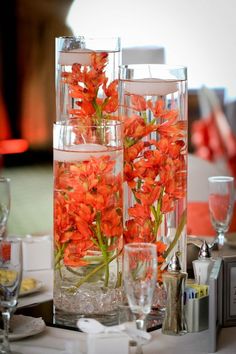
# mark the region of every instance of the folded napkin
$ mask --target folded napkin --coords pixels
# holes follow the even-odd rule
[[[52,241],[52,236],[48,235],[42,236],[34,236],[28,235],[22,240],[23,258],[23,267],[24,271],[35,270],[52,269],[53,250]]]

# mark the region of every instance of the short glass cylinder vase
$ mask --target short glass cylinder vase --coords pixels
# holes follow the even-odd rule
[[[89,38],[81,36],[77,37],[62,37],[56,38],[56,121],[63,121],[72,117],[77,118],[84,119],[92,124],[98,124],[103,119],[117,115],[118,107],[118,75],[120,56],[120,39],[115,37],[113,38]]]
[[[187,71],[185,67],[172,67],[165,65],[140,65],[120,66],[120,109],[119,113],[124,123],[124,172],[125,186],[124,190],[125,198],[125,220],[124,239],[125,243],[134,242],[152,242],[157,244],[158,260],[159,267],[158,276],[159,285],[162,285],[162,273],[174,252],[179,252],[182,270],[186,270],[186,212],[187,202],[186,198],[187,184]]]
[[[64,122],[57,122],[54,126],[54,261],[54,293],[55,323],[75,327],[78,319],[82,316],[97,318],[102,322],[107,324],[116,322],[118,307],[122,300],[121,273],[121,251],[123,247],[123,148],[122,123],[113,120],[103,121],[99,126],[83,125],[80,120],[71,119]]]

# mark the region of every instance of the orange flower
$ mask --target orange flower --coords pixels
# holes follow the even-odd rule
[[[124,158],[126,162],[129,162],[134,160],[138,157],[139,153],[143,150],[144,146],[144,142],[143,141],[139,141],[139,142],[133,145],[129,148],[124,150]]]
[[[99,53],[95,53],[95,52],[91,54],[91,66],[97,71],[101,71],[106,67],[108,58],[108,54],[105,52]]]
[[[136,198],[140,201],[143,206],[149,206],[149,207],[157,201],[160,195],[161,189],[160,185],[158,184],[154,184],[154,183],[151,185],[147,183],[144,183],[141,190],[135,192],[135,194]]]
[[[108,61],[108,53],[102,53],[92,52],[90,55],[90,66],[83,66],[78,63],[73,64],[71,73],[66,72],[62,74],[62,78],[65,84],[68,84],[70,97],[74,99],[78,108],[74,107],[68,110],[72,117],[85,118],[89,121],[93,119],[96,123],[96,119],[110,118],[103,114],[104,112],[108,115],[118,110],[118,80],[115,80],[108,84],[108,79],[105,71]],[[99,92],[99,98],[97,97]]]
[[[66,246],[63,258],[65,265],[72,266],[82,266],[86,264],[83,258],[92,249],[103,251],[106,248],[112,250],[108,243],[108,239],[112,237],[117,240],[121,238],[123,229],[122,212],[122,186],[123,180],[121,174],[115,174],[115,161],[108,155],[104,155],[97,158],[92,157],[88,160],[75,162],[55,162],[55,184],[54,205],[54,230],[56,246],[60,250],[62,245]]]
[[[119,236],[122,232],[122,210],[120,210],[120,213],[118,210],[114,210],[114,208],[112,208],[107,210],[102,214],[101,223],[101,229],[105,236],[108,237],[115,237]]]
[[[155,118],[156,117],[161,117],[162,113],[163,115],[163,110],[164,104],[163,100],[160,99],[155,102],[155,106],[153,106],[153,102],[150,100],[147,101],[147,106],[152,112]]]
[[[130,164],[126,162],[125,161],[124,170],[124,177],[125,181],[129,184],[127,185],[132,189],[134,189],[136,185],[136,183],[134,179],[135,179],[136,175],[132,167],[132,164]]]
[[[78,243],[69,243],[64,252],[64,264],[67,266],[77,267],[80,266],[84,266],[88,264],[87,261],[86,261],[82,259],[86,254],[87,249],[91,248],[90,247],[90,246],[87,242],[83,242],[81,241]]]
[[[139,218],[144,219],[150,218],[150,210],[147,206],[143,206],[139,204],[135,204],[133,207],[129,208],[129,215],[135,218]]]
[[[153,240],[153,226],[150,219],[143,222],[142,221],[141,219],[131,219],[126,222],[126,228],[124,231],[124,238],[126,243],[137,242],[152,242]]]
[[[144,121],[140,116],[135,115],[125,120],[124,125],[124,134],[126,138],[128,137],[137,138],[141,138],[146,135],[146,125]]]
[[[10,260],[11,252],[11,245],[10,243],[6,241],[2,241],[1,243],[0,252],[1,261],[4,262],[6,262]]]
[[[143,96],[137,95],[131,95],[131,104],[133,109],[138,111],[142,111],[146,110],[147,105],[146,102],[145,98]]]

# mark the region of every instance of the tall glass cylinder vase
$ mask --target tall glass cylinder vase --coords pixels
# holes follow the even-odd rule
[[[69,118],[78,118],[83,119],[92,124],[98,124],[101,120],[117,115],[118,105],[118,95],[117,91],[118,81],[118,72],[120,56],[120,42],[119,38],[90,38],[79,36],[81,37],[62,37],[56,38],[56,99],[57,121],[63,121]]]
[[[119,121],[107,120],[100,121],[100,125],[82,125],[81,120],[71,119],[64,122],[57,122],[54,126],[54,253],[54,294],[55,322],[61,324],[72,326],[76,326],[76,321],[80,316],[95,317],[105,323],[112,323],[116,318],[116,310],[122,298],[120,254],[123,246],[123,137],[122,125]]]
[[[157,244],[159,269],[158,279],[161,284],[161,276],[166,264],[174,252],[178,251],[180,256],[182,271],[186,269],[186,212],[187,202],[186,198],[187,184],[187,91],[186,68],[182,67],[173,67],[153,64],[155,65],[130,65],[121,67],[120,76],[120,89],[121,93],[120,114],[124,122],[124,167],[125,189],[125,227],[124,234],[125,242],[152,242]]]

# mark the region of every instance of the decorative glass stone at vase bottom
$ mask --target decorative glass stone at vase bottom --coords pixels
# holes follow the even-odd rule
[[[117,324],[117,307],[122,301],[123,293],[121,288],[115,288],[115,286],[108,289],[103,289],[103,282],[99,280],[84,284],[78,289],[71,293],[67,291],[71,288],[71,284],[77,283],[77,276],[71,277],[70,275],[70,281],[61,283],[60,279],[58,279],[59,275],[57,274],[54,281],[56,285],[54,289],[54,300],[55,312],[54,316],[56,324],[61,324],[73,327],[76,327],[76,323],[79,317],[83,316],[95,318],[104,324],[108,325]],[[65,269],[65,275],[68,274]],[[61,284],[61,286],[57,285]]]
[[[122,124],[115,121],[102,121],[99,126],[86,126],[75,120],[57,123],[54,127],[54,249],[55,253],[54,262],[54,293],[55,323],[74,327],[80,316],[94,317],[107,324],[111,324],[117,322],[117,309],[122,300],[120,253],[122,249],[123,185],[123,175]]]

